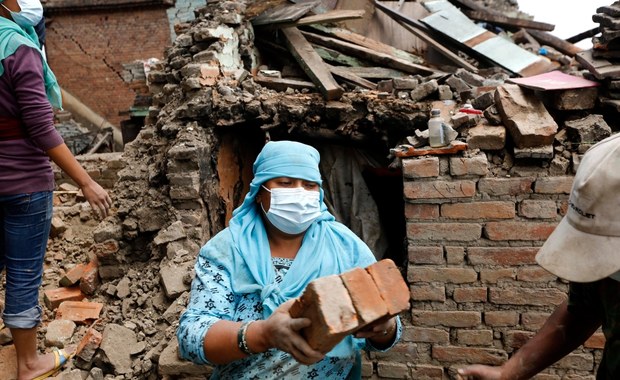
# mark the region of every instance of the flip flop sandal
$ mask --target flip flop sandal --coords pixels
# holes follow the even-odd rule
[[[34,378],[31,380],[42,380],[52,376],[56,373],[61,370],[61,369],[73,356],[73,354],[69,355],[62,349],[57,349],[57,348],[53,350],[54,358],[54,368],[45,373]]]

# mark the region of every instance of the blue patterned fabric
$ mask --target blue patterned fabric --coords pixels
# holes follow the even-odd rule
[[[295,258],[286,265],[286,271],[278,270],[274,265],[268,238],[255,198],[262,184],[273,178],[288,177],[321,183],[319,168],[319,152],[310,146],[292,141],[267,142],[253,165],[254,176],[248,193],[242,205],[234,211],[229,227],[215,236],[202,247],[195,266],[196,276],[192,284],[191,298],[187,309],[181,318],[177,333],[181,355],[185,358],[201,364],[209,363],[204,355],[203,342],[209,328],[219,320],[242,321],[255,319],[267,319],[278,306],[287,300],[300,296],[310,281],[323,276],[339,274],[356,267],[365,267],[377,261],[368,246],[348,228],[340,223],[328,212],[320,189],[321,215],[305,232],[301,246]],[[218,367],[214,378],[248,379],[255,378],[275,379],[290,375],[290,378],[313,378],[316,372],[324,376],[329,372],[329,379],[346,378],[354,364],[361,348],[371,349],[366,342],[349,335],[328,353],[323,361],[312,366],[302,366],[286,353],[274,350]]]
[[[205,255],[206,251],[202,249],[196,265],[196,276],[192,285],[191,298],[186,312],[182,315],[177,333],[181,356],[198,364],[210,364],[204,355],[202,343],[208,329],[220,319],[239,321],[262,319],[263,311],[259,292],[248,294],[237,294],[231,291],[231,285],[235,280],[227,269],[231,265],[225,260],[226,254],[225,250],[215,260]],[[222,379],[248,379],[253,380],[266,379],[349,379],[359,355],[359,350],[382,351],[375,348],[365,340],[353,338],[356,350],[345,357],[327,357],[311,366],[302,365],[297,362],[287,353],[275,349],[221,366],[216,366],[211,380]],[[282,258],[272,258],[271,263],[275,271],[275,282],[281,284],[294,260]],[[217,247],[221,247],[230,243],[228,233],[224,232],[219,234],[210,241]],[[397,320],[397,333],[394,343],[398,341],[402,333],[401,320]],[[359,373],[358,367],[354,372]]]

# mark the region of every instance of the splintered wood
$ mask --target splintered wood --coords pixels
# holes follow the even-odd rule
[[[390,318],[409,308],[409,290],[397,266],[389,259],[384,259],[364,269],[357,268],[339,275],[326,276],[315,280],[309,283],[301,297],[298,298],[289,311],[292,317],[308,317],[313,323],[301,331],[311,348],[324,353],[328,352],[346,336],[370,324],[383,318]]]

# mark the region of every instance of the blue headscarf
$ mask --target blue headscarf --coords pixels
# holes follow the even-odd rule
[[[33,27],[29,27],[24,29],[9,19],[0,16],[0,61],[12,55],[22,44],[36,49],[41,55],[43,68],[43,72],[46,94],[52,106],[62,110],[62,101],[60,88],[54,74],[43,57],[36,33]],[[4,72],[4,66],[0,64],[0,77]]]
[[[266,319],[282,302],[300,296],[308,283],[317,278],[334,274],[339,274],[351,268],[357,263],[352,261],[360,254],[365,257],[372,257],[370,250],[361,240],[342,224],[335,221],[334,216],[329,213],[324,202],[324,192],[320,188],[321,215],[308,229],[303,238],[301,247],[282,282],[276,283],[267,233],[260,214],[261,210],[255,202],[255,198],[262,184],[271,179],[279,177],[297,178],[322,184],[319,168],[319,152],[312,147],[301,143],[289,141],[267,142],[253,165],[254,177],[250,185],[250,189],[241,206],[234,211],[229,227],[234,246],[233,273],[249,273],[249,275],[235,277],[232,282],[234,293],[249,293],[260,292],[263,305],[263,312]],[[353,339],[349,336],[327,355],[342,356],[349,354],[353,348]],[[355,253],[347,255],[347,251]]]

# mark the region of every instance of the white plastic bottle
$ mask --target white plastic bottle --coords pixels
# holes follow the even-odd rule
[[[447,143],[444,136],[442,124],[443,124],[443,120],[440,115],[440,109],[431,109],[431,116],[428,122],[429,138],[429,145],[434,148],[442,147],[447,145]]]

